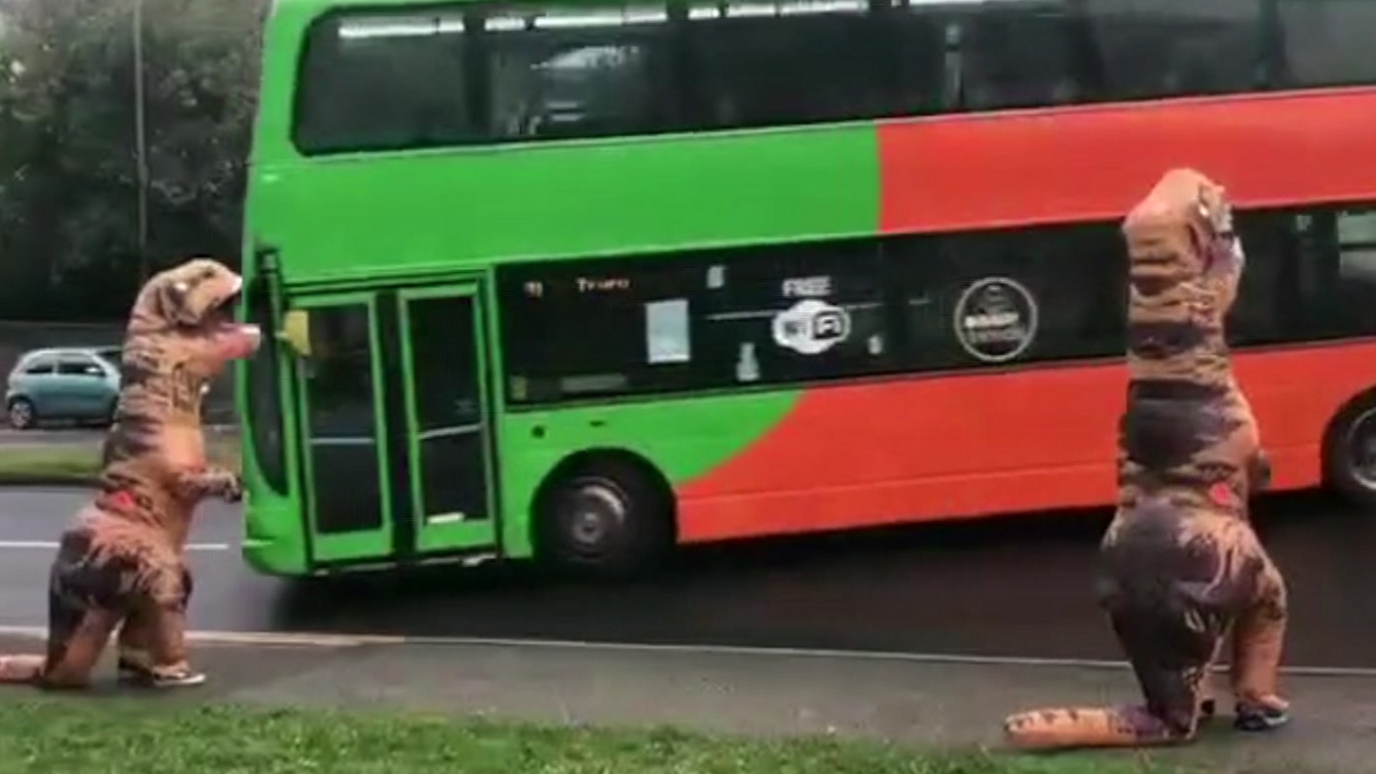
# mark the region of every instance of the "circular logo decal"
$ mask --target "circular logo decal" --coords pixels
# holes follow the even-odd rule
[[[957,338],[963,349],[973,357],[986,363],[999,363],[1012,360],[1024,353],[1034,340],[1038,324],[1038,308],[1032,295],[1026,287],[1011,278],[992,277],[975,281],[964,290],[955,305],[954,324]]]

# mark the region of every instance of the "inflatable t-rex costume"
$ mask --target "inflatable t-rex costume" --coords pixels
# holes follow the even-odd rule
[[[1276,692],[1287,611],[1285,583],[1249,524],[1248,496],[1268,485],[1270,471],[1253,414],[1231,371],[1223,320],[1235,300],[1245,260],[1223,188],[1196,171],[1179,169],[1168,172],[1123,223],[1130,264],[1128,396],[1119,434],[1118,512],[1102,540],[1098,598],[1145,694],[1145,705],[1110,708],[1053,708],[1020,713],[1005,720],[1005,734],[1011,745],[1027,748],[1159,745],[1192,741],[1201,718],[1213,715],[1215,703],[1208,686],[1209,672],[1229,638],[1233,647],[1232,680],[1236,701],[1235,728],[1266,731],[1288,721],[1288,704]]]
[[[0,682],[34,683],[47,688],[83,688],[89,686],[92,672],[114,630],[119,624],[120,678],[158,687],[199,684],[205,677],[190,668],[184,642],[185,614],[193,582],[182,556],[194,509],[207,496],[238,500],[242,486],[233,472],[207,467],[200,407],[209,382],[233,360],[253,355],[261,339],[258,327],[235,324],[230,311],[242,288],[242,278],[221,264],[210,259],[194,259],[154,276],[138,294],[127,329],[122,358],[122,385],[115,422],[105,442],[100,492],[63,534],[50,574],[47,655],[0,656]]]

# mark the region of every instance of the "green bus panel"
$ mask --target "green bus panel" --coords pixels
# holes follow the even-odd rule
[[[675,250],[686,246],[800,239],[808,235],[873,234],[878,215],[878,153],[873,127],[749,135],[613,142],[521,150],[440,152],[267,165],[255,180],[254,236],[281,249],[284,278],[288,284],[438,272],[507,261]]]

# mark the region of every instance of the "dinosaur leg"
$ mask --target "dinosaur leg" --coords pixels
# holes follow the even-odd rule
[[[1021,712],[1004,719],[1005,737],[1013,746],[1024,749],[1094,747],[1152,746],[1177,744],[1193,740],[1202,716],[1212,711],[1208,705],[1207,682],[1210,657],[1217,654],[1223,641],[1221,635],[1201,640],[1183,620],[1166,616],[1148,608],[1130,611],[1116,610],[1108,617],[1130,661],[1146,700],[1145,704],[1114,707],[1058,707]]]
[[[134,607],[124,621],[118,636],[118,670],[121,681],[140,683],[145,682],[150,678],[154,664],[153,657],[153,616],[149,613],[147,604],[141,604]]]
[[[63,586],[64,572],[70,563],[70,557],[60,553],[51,568],[47,597],[48,609],[48,623],[47,654],[0,655],[0,683],[38,683],[42,680],[46,664],[58,664],[63,662],[77,632],[81,627],[90,607],[79,595],[65,593]]]
[[[137,683],[146,683],[154,679],[156,638],[159,614],[155,608],[158,603],[150,599],[136,606],[125,620],[119,634],[119,668],[121,679]],[[165,593],[175,601],[180,592],[180,602],[173,602],[184,610],[189,604],[192,587],[191,577],[187,573],[179,587],[174,587]]]
[[[1208,680],[1212,661],[1221,650],[1222,637],[1192,630],[1184,620],[1178,621],[1155,611],[1117,612],[1109,614],[1112,626],[1130,662],[1145,699],[1145,714],[1159,725],[1141,729],[1142,744],[1165,744],[1191,741],[1196,735],[1201,718],[1210,713]]]
[[[100,546],[94,534],[86,530],[69,530],[63,534],[58,551],[50,570],[48,589],[48,636],[46,657],[36,681],[41,687],[53,689],[85,688],[90,685],[92,673],[112,633],[127,609],[126,583],[128,579],[126,569]]]
[[[154,687],[180,687],[200,685],[206,681],[206,675],[193,669],[188,660],[185,645],[185,610],[159,606],[154,612],[153,654],[155,663],[151,670],[151,682]]]
[[[120,617],[117,612],[93,607],[84,611],[72,626],[50,627],[47,658],[39,683],[42,687],[50,689],[82,689],[90,686],[92,673]]]
[[[1131,664],[1146,702],[1134,705],[1110,707],[1052,707],[1024,711],[1005,718],[1004,735],[1009,745],[1024,749],[1091,747],[1158,746],[1189,742],[1195,737],[1201,719],[1214,714],[1215,704],[1209,682],[1211,668],[1225,642],[1220,618],[1189,613],[1184,601],[1161,599],[1155,592],[1145,598],[1124,589],[1124,583],[1105,583],[1102,598],[1113,630]]]
[[[148,684],[154,687],[179,687],[199,685],[205,682],[206,676],[190,667],[185,641],[186,612],[192,585],[190,573],[181,563],[159,571],[155,592],[143,611],[147,618],[148,645],[151,653],[151,667],[148,671]]]
[[[1278,569],[1258,545],[1265,562],[1258,578],[1258,592],[1256,600],[1240,614],[1233,631],[1232,683],[1237,702],[1235,725],[1241,731],[1265,731],[1284,725],[1289,721],[1289,704],[1278,694],[1278,672],[1282,655],[1287,618],[1287,593],[1284,580]]]

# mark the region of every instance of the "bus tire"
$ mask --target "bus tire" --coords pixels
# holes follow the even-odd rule
[[[612,455],[599,455],[570,465],[567,470],[555,472],[539,501],[537,543],[541,556],[559,570],[587,576],[615,578],[630,576],[648,568],[655,560],[661,558],[673,544],[673,498],[666,484],[654,474],[653,468],[635,458]]]
[[[1332,421],[1326,434],[1323,451],[1323,467],[1324,481],[1328,487],[1353,503],[1364,508],[1376,508],[1376,394],[1367,394],[1350,403]]]

